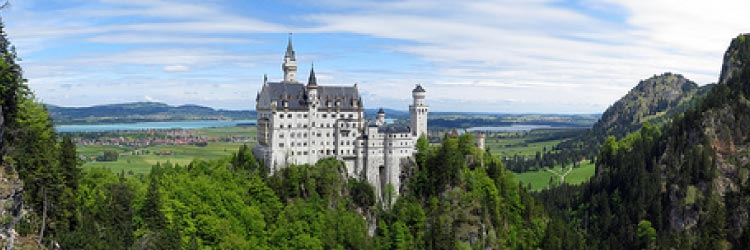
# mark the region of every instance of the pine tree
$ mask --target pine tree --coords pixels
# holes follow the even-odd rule
[[[16,62],[18,59],[14,48],[10,43],[7,37],[2,20],[0,20],[0,56],[3,58],[0,61],[0,108],[2,108],[2,112],[4,124],[4,128],[2,136],[3,145],[2,152],[3,154],[7,153],[7,146],[16,140],[15,132],[19,127],[17,121],[17,116],[19,112],[19,103],[30,94],[26,81],[22,75],[22,69]]]
[[[148,230],[157,231],[166,229],[167,224],[165,216],[161,211],[161,196],[159,184],[159,167],[155,166],[151,175],[150,176],[149,184],[143,206],[141,210],[141,214]]]

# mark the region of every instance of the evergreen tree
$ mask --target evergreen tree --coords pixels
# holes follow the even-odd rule
[[[108,217],[107,224],[104,230],[105,239],[109,244],[109,249],[120,250],[129,249],[134,241],[134,228],[133,218],[134,212],[131,205],[134,198],[134,193],[132,189],[125,179],[121,175],[119,182],[115,183],[109,185],[109,196],[106,202],[106,213]]]
[[[150,174],[149,183],[143,206],[141,209],[141,215],[148,230],[155,231],[163,230],[167,228],[167,224],[166,219],[161,210],[162,209],[162,205],[159,181],[159,174],[158,165],[152,168],[152,173]]]

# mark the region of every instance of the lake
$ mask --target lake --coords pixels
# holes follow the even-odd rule
[[[568,128],[566,127],[555,127],[548,125],[529,125],[515,124],[510,126],[498,126],[476,127],[472,127],[467,129],[467,131],[472,132],[476,131],[491,132],[510,132],[525,131],[529,131],[537,129],[556,128]]]
[[[113,131],[136,130],[161,129],[195,129],[213,127],[232,127],[238,124],[255,124],[257,120],[236,120],[232,121],[224,120],[208,120],[204,121],[180,121],[158,122],[147,122],[131,123],[109,124],[85,125],[59,125],[54,127],[57,132],[98,132]]]

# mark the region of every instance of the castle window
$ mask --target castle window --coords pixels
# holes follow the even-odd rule
[[[323,118],[327,118],[327,114],[323,114],[322,116]]]
[[[284,147],[284,143],[279,143],[279,147],[283,147],[282,148]]]

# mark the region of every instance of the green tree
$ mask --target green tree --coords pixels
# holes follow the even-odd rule
[[[109,185],[109,196],[106,202],[105,214],[109,218],[105,232],[105,240],[109,243],[108,248],[113,249],[129,249],[134,240],[134,228],[133,218],[134,212],[132,208],[132,202],[134,198],[134,192],[130,186],[123,177],[120,177],[120,181]]]
[[[657,235],[656,230],[652,226],[651,222],[647,220],[643,220],[638,223],[637,229],[638,227],[637,234],[638,238],[641,249],[651,249],[655,248],[655,244]]]
[[[167,222],[165,217],[161,210],[162,208],[162,204],[159,180],[160,175],[159,166],[154,166],[150,175],[148,187],[145,199],[140,213],[148,230],[157,231],[165,230],[167,227]]]

